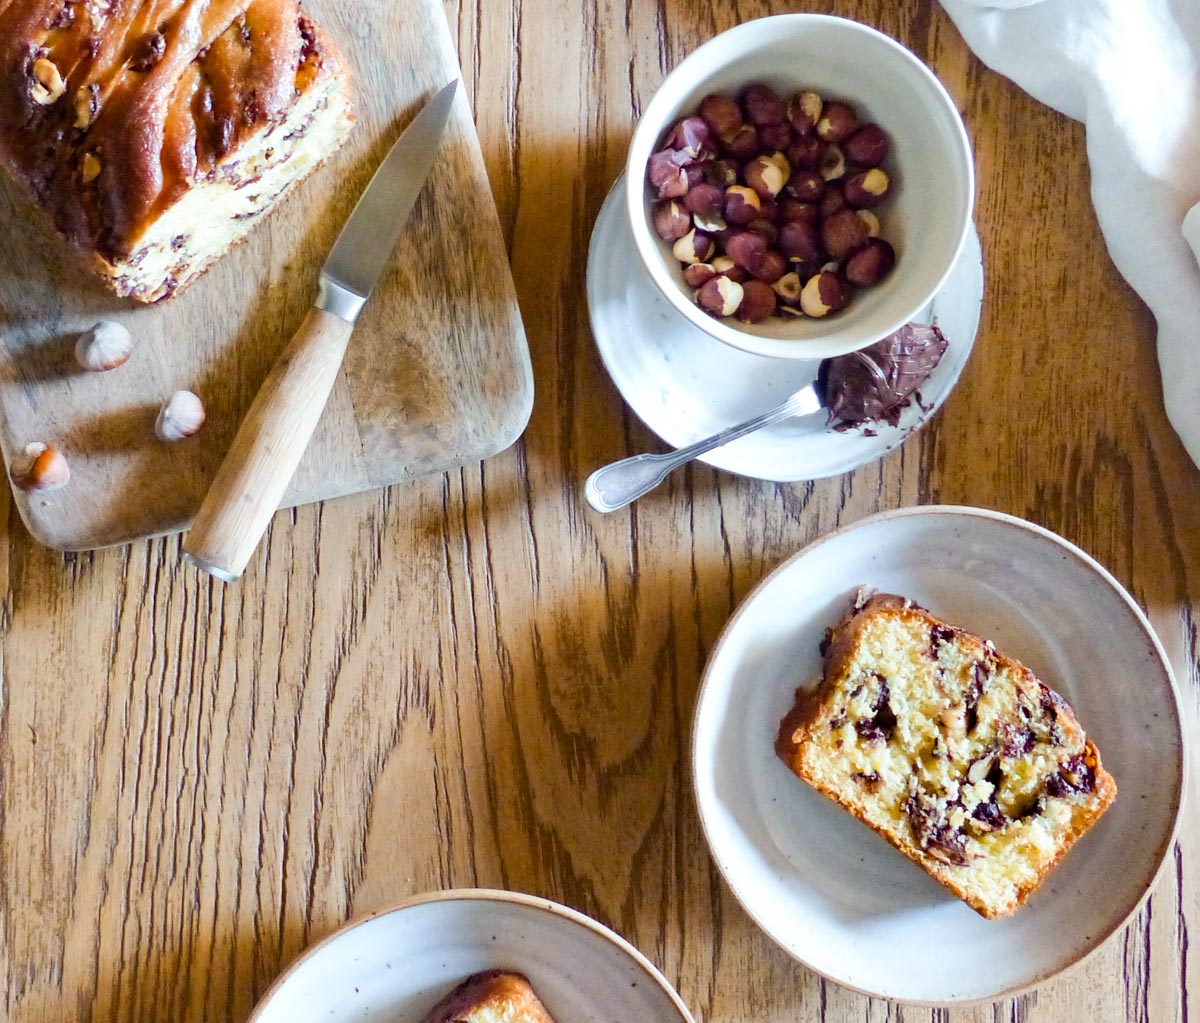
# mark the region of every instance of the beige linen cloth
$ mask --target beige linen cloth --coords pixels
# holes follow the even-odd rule
[[[1200,0],[941,0],[970,47],[990,67],[1008,77],[1034,97],[1070,117],[1085,122],[1093,201],[1114,265],[1151,309],[1158,323],[1158,352],[1167,414],[1193,460],[1200,465],[1200,69]]]

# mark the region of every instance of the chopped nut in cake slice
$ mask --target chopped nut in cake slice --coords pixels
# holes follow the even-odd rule
[[[796,704],[783,720],[775,748],[792,771],[874,829],[982,915],[991,919],[1013,913],[1116,798],[1116,785],[1068,704],[1022,664],[997,652],[989,642],[936,618],[909,600],[889,594],[861,599],[826,636],[824,680],[815,694],[799,691]]]

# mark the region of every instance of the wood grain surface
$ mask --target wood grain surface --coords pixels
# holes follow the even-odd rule
[[[1150,316],[1110,266],[1089,200],[1084,132],[979,65],[938,7],[926,0],[843,0],[815,5],[758,0],[516,0],[448,6],[507,238],[532,352],[538,400],[522,444],[490,461],[383,491],[280,514],[241,585],[224,588],[180,567],[177,539],[64,558],[32,543],[10,507],[0,558],[0,1008],[11,1021],[240,1021],[283,965],[344,920],[415,892],[464,884],[514,888],[559,899],[618,929],[663,969],[701,1021],[785,1023],[1186,1023],[1200,1020],[1200,812],[1194,799],[1150,902],[1085,966],[1012,1001],[948,1010],[893,1006],[848,992],[796,965],[757,931],[723,886],[705,850],[690,791],[687,739],[702,664],[732,608],[777,563],[816,535],[879,510],[927,502],[974,504],[1027,517],[1062,534],[1102,561],[1148,611],[1176,667],[1192,741],[1200,736],[1197,619],[1200,591],[1200,475],[1165,421]],[[976,149],[988,292],[979,341],[961,384],[929,427],[884,460],[839,479],[779,487],[692,466],[629,511],[601,518],[584,509],[583,478],[600,463],[655,445],[607,381],[588,332],[582,277],[589,229],[623,158],[632,123],[666,71],[705,38],[744,19],[799,8],[853,16],[900,38],[931,64],[961,106]],[[354,25],[331,25],[352,48]]]
[[[347,217],[391,144],[427,99],[460,74],[454,44],[439,0],[363,4],[353,0],[312,0],[306,6],[344,52],[353,74],[357,125],[346,143],[234,251],[176,300],[146,308],[119,301],[78,269],[11,183],[0,181],[0,219],[9,240],[0,249],[0,442],[7,459],[33,441],[60,446],[72,467],[72,485],[59,493],[16,498],[25,523],[44,543],[64,550],[91,549],[182,529],[192,519],[260,385],[316,297],[318,272]],[[285,507],[377,488],[484,458],[512,444],[527,421],[533,394],[529,355],[497,217],[466,97],[459,95],[437,161],[398,248],[362,314],[324,415],[280,506]],[[137,342],[131,362],[107,374],[82,374],[73,363],[74,338],[102,318],[124,322]],[[174,446],[157,442],[152,429],[159,402],[180,387],[193,390],[204,399],[209,419],[201,435]]]

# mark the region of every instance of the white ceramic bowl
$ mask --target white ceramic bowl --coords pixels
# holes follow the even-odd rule
[[[627,205],[638,252],[651,278],[679,312],[698,327],[731,346],[768,357],[813,359],[841,355],[873,343],[911,320],[932,299],[955,264],[970,229],[974,198],[974,170],[970,145],[955,104],[928,68],[898,42],[857,22],[823,15],[787,14],[750,21],[711,39],[670,72],[646,109],[634,133],[627,162]],[[886,166],[896,182],[895,194],[879,209],[884,235],[897,248],[897,267],[881,285],[857,291],[847,309],[826,318],[770,319],[754,326],[714,318],[698,309],[669,246],[655,234],[650,220],[654,197],[645,177],[648,163],[670,126],[679,118],[695,112],[704,96],[713,92],[736,95],[751,82],[764,82],[787,98],[804,86],[854,104],[863,122],[875,121],[887,131],[893,144]]]
[[[488,969],[513,969],[526,975],[557,1023],[610,1023],[614,1020],[636,1020],[640,1023],[694,1023],[687,1009],[659,971],[632,946],[606,927],[572,910],[545,899],[503,891],[468,889],[434,893],[409,899],[397,907],[345,927],[306,952],[273,985],[250,1017],[250,1023],[293,1023],[302,1019],[327,1023],[420,1023],[440,1000],[469,975]]]
[[[1038,526],[1001,514],[968,508],[926,507],[870,517],[823,538],[787,561],[748,596],[720,637],[705,671],[693,732],[693,770],[701,821],[715,861],[738,900],[766,933],[792,956],[844,985],[890,999],[941,1004],[1009,996],[1077,963],[1122,927],[1148,894],[1174,840],[1187,771],[1180,709],[1169,664],[1144,615],[1111,575],[1079,549]],[[779,723],[794,701],[795,690],[821,677],[819,642],[861,584],[911,597],[940,616],[992,639],[1001,651],[1022,661],[1068,699],[1119,785],[1117,800],[1014,916],[985,921],[856,819],[793,775],[773,752]]]

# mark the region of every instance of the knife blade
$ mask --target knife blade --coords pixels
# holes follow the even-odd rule
[[[432,169],[458,90],[455,80],[429,100],[389,151],[359,200],[321,270],[316,300],[302,325],[275,364],[250,407],[183,543],[184,560],[225,582],[240,578],[291,480],[316,427],[335,382],[355,322],[387,264]]]
[[[321,272],[317,306],[353,322],[388,262],[391,253],[409,218],[433,165],[458,87],[457,79],[445,87],[426,104],[383,160],[342,230]]]

